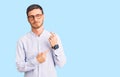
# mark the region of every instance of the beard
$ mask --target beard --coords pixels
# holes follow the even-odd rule
[[[35,26],[31,25],[32,28],[35,29],[39,29],[43,24],[43,20],[41,24],[38,23],[40,22],[34,22]]]

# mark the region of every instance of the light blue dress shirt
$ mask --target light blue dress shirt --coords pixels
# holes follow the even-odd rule
[[[55,49],[52,49],[48,39],[49,39],[50,35],[50,32],[49,32],[45,30],[44,30],[40,36],[39,37],[35,35],[32,31],[26,34],[26,35],[19,39],[18,43],[17,44],[16,59],[16,63],[17,69],[21,72],[25,72],[24,77],[57,77],[55,67],[57,65],[61,67],[66,63],[66,58],[64,54],[63,48],[59,37],[58,38],[58,34],[57,37],[58,39],[59,49],[53,50]],[[43,52],[49,49],[49,53],[48,51],[46,58],[47,57],[45,62],[41,63],[38,62],[36,58],[36,55],[37,57],[38,53]]]

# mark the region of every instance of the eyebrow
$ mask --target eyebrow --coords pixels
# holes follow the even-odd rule
[[[42,14],[35,14],[38,15],[44,15]],[[27,15],[30,16],[36,16],[34,15]]]

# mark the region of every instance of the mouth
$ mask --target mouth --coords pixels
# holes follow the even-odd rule
[[[40,23],[38,22],[34,22],[34,24]]]

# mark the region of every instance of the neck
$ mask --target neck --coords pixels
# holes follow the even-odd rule
[[[33,29],[32,27],[32,32],[33,32],[38,36],[40,36],[44,29],[44,27],[42,25],[41,27],[37,29]]]

